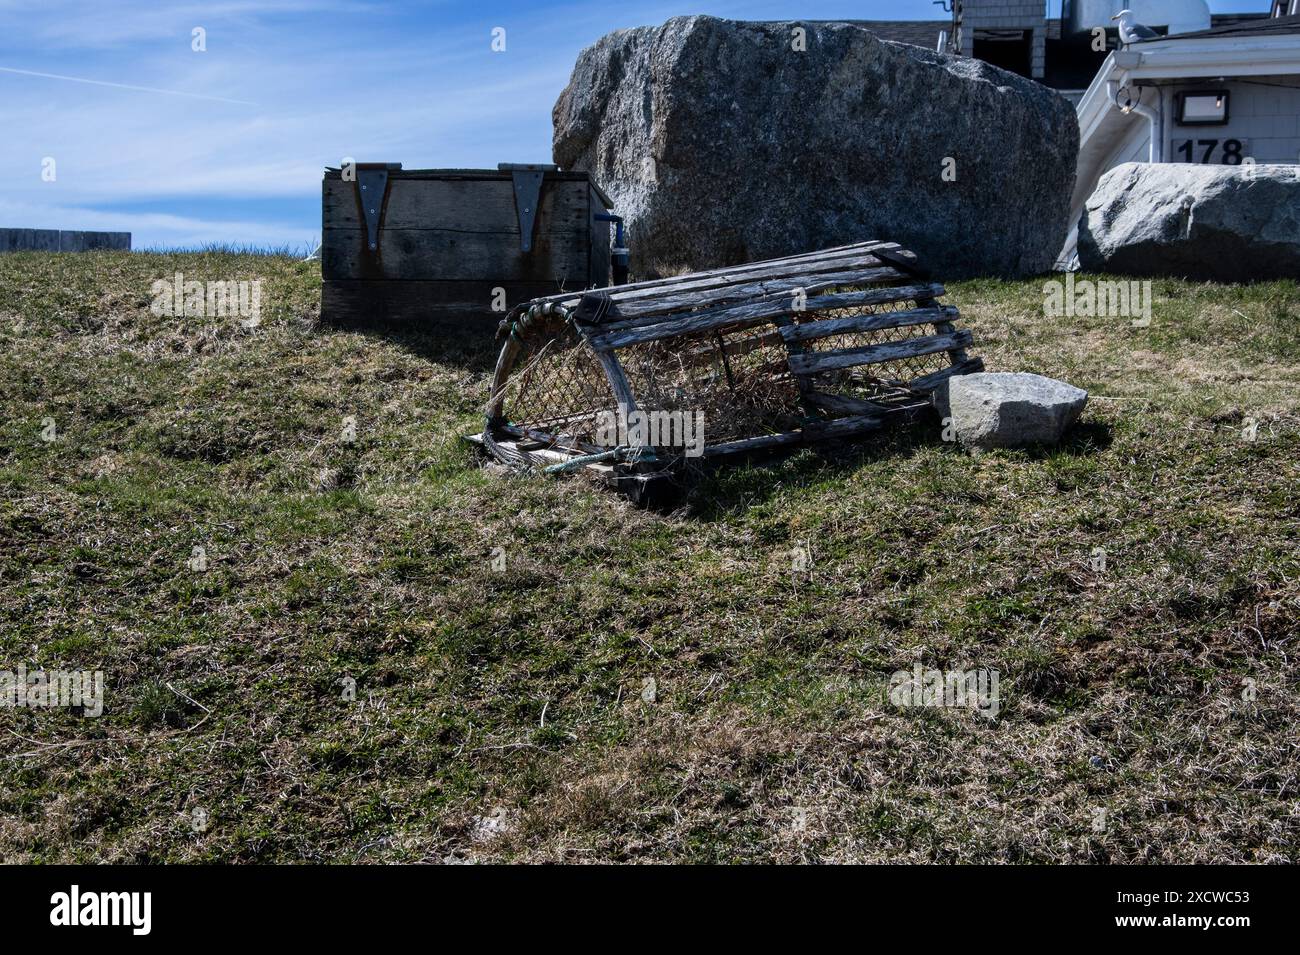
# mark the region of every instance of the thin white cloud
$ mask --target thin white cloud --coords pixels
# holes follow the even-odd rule
[[[107,87],[143,92],[176,96],[254,107],[258,104],[246,101],[204,94],[119,83],[101,80],[6,67],[0,67],[0,72]]]

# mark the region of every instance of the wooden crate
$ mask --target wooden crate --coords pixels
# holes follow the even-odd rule
[[[450,322],[490,333],[506,312],[533,297],[607,286],[610,272],[609,223],[594,217],[610,210],[609,200],[585,173],[559,171],[553,166],[503,166],[496,170],[453,169],[403,170],[399,164],[357,164],[354,177],[345,179],[339,168],[325,171],[322,194],[322,315],[328,322]],[[363,198],[378,197],[377,204],[363,203]]]

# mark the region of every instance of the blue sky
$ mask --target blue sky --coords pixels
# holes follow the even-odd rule
[[[91,0],[0,0],[0,226],[131,231],[135,248],[223,243],[308,246],[320,235],[320,172],[348,156],[420,167],[494,167],[499,161],[550,161],[550,110],[578,52],[610,29],[660,23],[671,16],[698,12],[741,19],[927,19],[945,15],[927,0],[836,2],[748,2],[604,0],[444,2],[380,2],[376,0],[214,0],[210,2]],[[1216,0],[1215,12],[1267,9],[1267,0]],[[491,51],[492,28],[505,27],[506,52]],[[192,50],[194,28],[206,30],[206,52]],[[54,159],[54,181],[43,179],[46,158]]]

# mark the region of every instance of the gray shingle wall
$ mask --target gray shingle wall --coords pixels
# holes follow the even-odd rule
[[[1189,139],[1194,142],[1193,156],[1198,163],[1206,149],[1199,141],[1236,139],[1242,143],[1244,155],[1252,157],[1259,163],[1300,163],[1300,78],[1292,76],[1259,77],[1257,82],[1235,81],[1199,81],[1166,88],[1163,92],[1162,105],[1167,115],[1165,153],[1166,161],[1186,162],[1185,153],[1177,151],[1175,144]],[[1182,126],[1177,123],[1177,91],[1226,89],[1229,93],[1229,122],[1221,126]],[[1211,162],[1221,161],[1221,149],[1211,150]]]
[[[966,0],[963,9],[963,23],[969,28],[1032,28],[1046,25],[1046,3],[1041,1],[1014,2],[1016,0]]]
[[[974,20],[983,21],[995,19],[1010,19],[1025,20],[1029,19],[1042,20],[1046,19],[1043,8],[1035,4],[993,4],[975,7],[968,5],[963,9],[963,20],[967,22]]]
[[[98,249],[131,250],[131,232],[96,232],[0,228],[0,252],[21,251],[50,251],[77,252]]]

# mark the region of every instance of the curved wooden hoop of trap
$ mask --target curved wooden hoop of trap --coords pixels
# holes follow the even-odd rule
[[[588,425],[594,414],[619,409],[628,416],[652,403],[655,394],[638,394],[638,387],[663,395],[640,370],[649,348],[673,361],[688,402],[691,385],[706,389],[713,400],[725,387],[739,404],[766,378],[787,383],[799,418],[796,426],[737,436],[702,447],[702,456],[709,458],[859,434],[914,415],[928,405],[928,393],[950,376],[982,370],[983,362],[966,354],[972,334],[956,328],[957,309],[937,302],[945,288],[930,280],[912,253],[891,242],[871,241],[800,255],[581,293],[564,293],[536,299],[515,308],[500,325],[505,341],[497,360],[483,433],[473,437],[504,463],[562,470],[588,465],[608,476],[663,471],[681,460],[650,439],[614,447],[593,442]],[[569,385],[582,399],[560,399],[560,406],[506,415],[511,387],[531,388],[538,368],[561,353],[585,363],[585,377],[572,376]],[[733,374],[733,365],[745,355],[772,348],[783,360],[751,367],[749,379]],[[713,364],[726,373],[692,377],[679,371]],[[624,362],[634,353],[638,374],[629,374]],[[929,359],[939,360],[934,368],[921,367]]]

